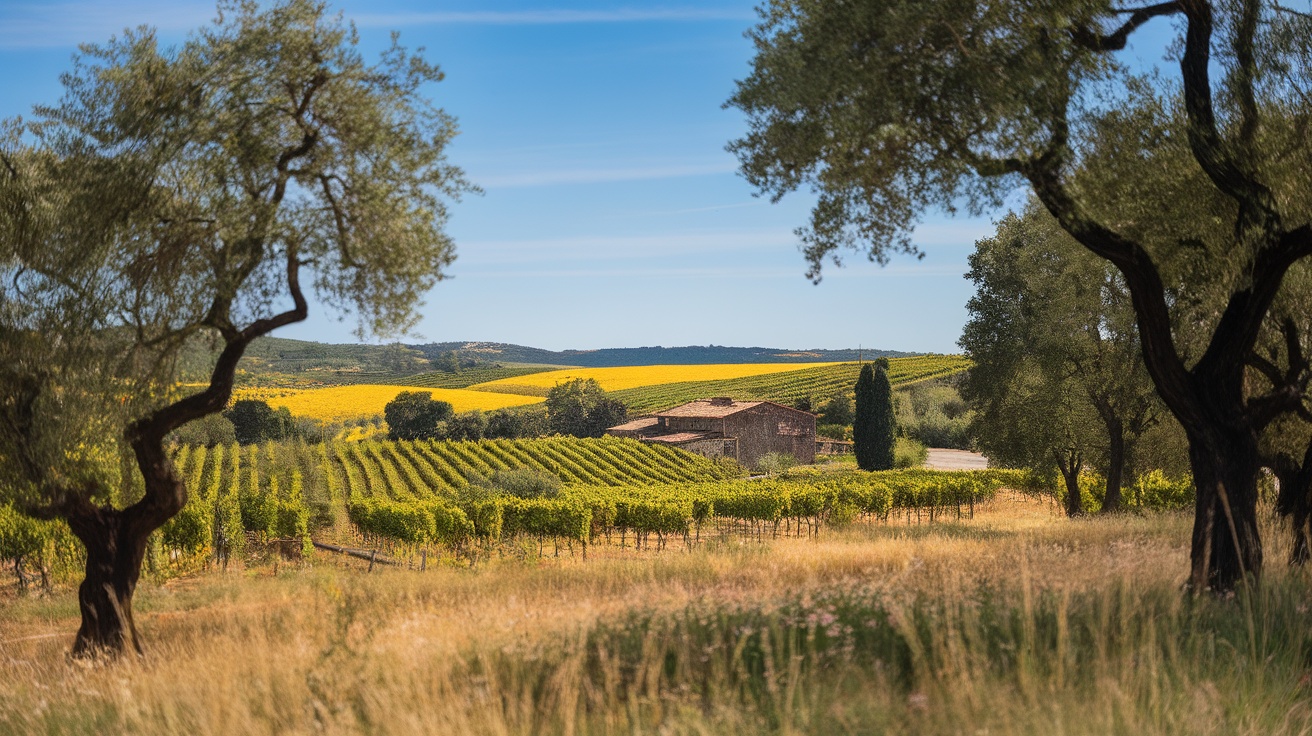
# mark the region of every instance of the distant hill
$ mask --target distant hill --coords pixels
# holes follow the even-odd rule
[[[871,349],[855,349],[833,350],[815,349],[797,350],[777,348],[710,346],[613,348],[604,349],[552,351],[511,344],[484,342],[445,342],[411,346],[432,358],[441,353],[453,351],[462,356],[497,362],[548,364],[588,367],[640,366],[646,365],[839,362],[882,357],[908,357],[916,353]]]
[[[841,362],[880,357],[908,357],[916,353],[872,349],[858,350],[793,350],[776,348],[709,346],[620,348],[554,351],[512,344],[485,342],[450,342],[409,345],[333,344],[264,336],[250,344],[239,366],[239,384],[260,386],[266,377],[273,385],[361,383],[395,383],[433,369],[429,361],[446,352],[455,352],[466,367],[456,376],[427,375],[428,385],[455,388],[494,378],[536,372],[546,366],[573,367],[614,367],[618,366]],[[199,339],[189,344],[179,359],[184,381],[204,381],[218,355],[217,347]]]

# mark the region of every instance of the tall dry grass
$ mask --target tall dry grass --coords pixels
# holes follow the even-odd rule
[[[364,573],[321,562],[312,569],[209,576],[140,591],[137,612],[150,651],[146,660],[88,665],[65,660],[77,613],[71,594],[7,602],[0,611],[0,731],[19,733],[678,733],[1005,733],[1292,734],[1312,732],[1312,635],[1307,578],[1284,569],[1278,536],[1268,528],[1270,571],[1260,589],[1224,600],[1183,596],[1189,519],[1179,515],[1066,521],[1049,507],[1007,497],[962,524],[857,526],[813,540],[787,539],[759,544],[725,540],[690,551],[641,554],[611,550],[605,558],[505,562],[476,568]]]

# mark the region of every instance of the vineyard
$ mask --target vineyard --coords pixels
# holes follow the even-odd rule
[[[823,398],[842,392],[851,394],[861,367],[860,363],[836,363],[790,371],[725,380],[680,382],[646,386],[615,391],[612,396],[627,404],[631,413],[659,411],[690,401],[711,396],[729,396],[741,400],[767,400],[789,405],[804,397]],[[969,368],[969,361],[962,356],[926,355],[889,359],[890,379],[895,388],[960,372]]]
[[[618,438],[587,439],[553,438],[536,440],[460,442],[341,442],[290,450],[274,445],[183,450],[178,458],[193,495],[182,515],[165,527],[163,542],[167,548],[196,552],[211,551],[223,559],[238,551],[240,530],[308,543],[311,527],[394,551],[435,546],[464,553],[519,539],[586,545],[604,542],[663,547],[669,540],[694,541],[706,530],[750,536],[815,533],[826,520],[864,515],[886,519],[897,509],[933,518],[939,514],[971,510],[1016,474],[1006,471],[959,473],[916,470],[872,474],[855,472],[804,472],[785,479],[742,479],[732,468],[689,453]],[[485,481],[500,472],[526,468],[555,477],[566,483],[557,497],[521,498],[500,492]],[[306,478],[316,490],[306,494]]]
[[[681,451],[619,438],[584,439],[558,438],[464,442],[400,442],[376,441],[180,447],[174,457],[189,491],[187,506],[155,535],[152,559],[239,560],[250,540],[276,540],[309,553],[312,537],[365,544],[410,554],[431,549],[472,556],[517,539],[585,547],[604,542],[660,548],[672,540],[694,543],[708,533],[753,537],[816,532],[824,523],[864,516],[886,519],[902,510],[932,520],[941,514],[969,512],[1004,483],[1018,482],[1010,471],[950,472],[911,470],[870,474],[850,471],[804,471],[783,479],[744,479],[739,468]],[[0,508],[0,525],[6,533],[0,557],[37,559],[69,569],[77,567],[78,546],[62,524],[34,522]],[[500,473],[525,469],[557,478],[564,484],[553,497],[521,498],[502,491],[489,481]]]

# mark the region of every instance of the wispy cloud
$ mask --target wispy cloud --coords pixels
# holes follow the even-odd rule
[[[353,16],[360,27],[385,26],[407,26],[441,24],[488,25],[546,25],[649,22],[744,21],[754,20],[755,15],[738,9],[678,8],[621,8],[605,10],[586,10],[554,9],[507,11],[452,11],[373,13]]]
[[[762,200],[755,200],[757,201],[689,208],[667,210],[649,211],[641,214],[656,215],[664,215],[687,214],[699,213],[753,207],[758,207],[766,205],[768,201]]]
[[[210,0],[177,0],[172,2],[80,0],[73,2],[4,4],[0,9],[0,49],[71,47],[84,42],[102,42],[126,29],[148,24],[166,34],[184,32],[202,25],[215,17],[215,4]],[[361,28],[385,27],[400,28],[427,25],[550,25],[659,22],[752,21],[755,15],[740,10],[687,7],[664,8],[621,8],[602,10],[549,9],[510,11],[444,11],[347,14]]]
[[[663,179],[732,173],[738,168],[732,160],[721,163],[573,169],[534,171],[486,176],[470,175],[474,182],[488,189],[532,187],[553,185],[598,183]]]
[[[96,2],[42,3],[6,5],[0,12],[0,49],[72,47],[85,42],[103,42],[129,28],[145,25],[152,26],[163,34],[184,32],[201,25],[212,19],[216,13],[214,3],[191,0],[181,0],[172,3],[145,2]]]

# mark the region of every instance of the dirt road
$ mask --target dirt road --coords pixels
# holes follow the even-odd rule
[[[929,469],[946,470],[975,470],[986,469],[988,465],[987,458],[980,454],[962,450],[931,448],[927,452],[927,457],[924,467]]]

